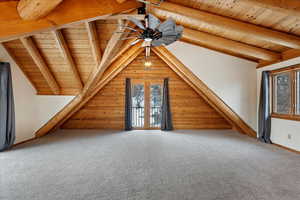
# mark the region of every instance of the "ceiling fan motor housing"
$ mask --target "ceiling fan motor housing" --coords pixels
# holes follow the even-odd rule
[[[152,30],[154,29],[146,28],[141,35],[141,39],[144,39],[149,38],[153,40],[156,40],[161,38],[162,36],[162,32],[161,32],[156,29]]]

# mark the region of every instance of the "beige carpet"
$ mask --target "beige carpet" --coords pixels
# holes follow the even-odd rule
[[[56,133],[18,147],[10,151],[0,153],[0,200],[7,200],[161,200],[295,200],[300,199],[300,158],[299,154],[286,151],[275,146],[259,143],[255,140],[229,130],[225,131],[178,131],[174,132],[144,131],[121,132],[86,130],[61,130]]]

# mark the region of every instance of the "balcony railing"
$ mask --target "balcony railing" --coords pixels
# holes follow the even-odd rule
[[[132,107],[132,126],[136,128],[143,128],[144,126],[145,116],[144,111],[144,107]],[[157,107],[151,107],[150,110],[150,128],[160,128],[161,124],[161,107],[159,106],[155,106]]]

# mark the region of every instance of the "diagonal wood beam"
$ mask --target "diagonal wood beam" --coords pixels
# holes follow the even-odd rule
[[[134,46],[133,46],[125,53],[120,56],[115,62],[111,64],[110,68],[106,71],[104,75],[94,88],[92,90],[90,94],[88,95],[83,94],[82,92],[78,95],[67,105],[51,119],[42,127],[35,133],[36,137],[40,137],[59,127],[81,108],[101,90],[107,83],[115,77],[129,64],[143,51],[139,44]]]
[[[83,83],[80,77],[79,73],[69,49],[62,33],[60,30],[55,30],[57,31],[52,31],[53,36],[59,49],[65,60],[70,68],[70,70],[73,75],[73,76],[77,83],[77,87],[80,89],[84,88],[83,87]]]
[[[38,49],[34,43],[31,37],[25,37],[27,38],[22,38],[20,39],[23,45],[24,46],[39,69],[41,73],[45,79],[52,91],[55,95],[59,95],[60,93],[60,88],[57,82],[52,74],[43,58],[40,53]]]
[[[85,25],[88,33],[89,41],[92,51],[93,57],[95,61],[97,66],[100,64],[101,58],[102,57],[101,53],[99,37],[98,36],[96,26],[94,21],[90,22],[86,22]]]
[[[43,17],[50,13],[53,9],[57,7],[63,0],[20,0],[17,7],[18,12],[22,19],[27,20],[35,20]]]
[[[183,36],[181,40],[185,42],[195,44],[207,48],[218,51],[235,56],[241,58],[258,62],[259,60],[272,61],[277,61],[281,59],[281,54],[277,53],[260,48],[239,42],[231,40],[216,36],[206,33],[194,30],[188,28],[184,28]]]
[[[226,34],[226,37],[230,39],[235,40],[237,35],[254,38],[263,41],[291,48],[300,49],[300,37],[298,37],[288,34],[266,28],[256,25],[240,21],[199,10],[167,2],[163,2],[159,7],[152,7],[151,12],[160,18],[166,19],[167,18],[173,18],[177,23],[185,26],[191,28],[201,31],[209,33],[214,32],[219,34],[219,37],[223,35],[220,33],[229,32],[233,34]]]
[[[256,137],[256,132],[243,121],[242,119],[211,90],[195,75],[180,61],[170,52],[164,47],[156,47],[152,49],[159,57],[169,65],[169,67],[191,86],[202,98],[225,118],[231,124],[235,127],[242,133],[246,134],[252,137]]]
[[[89,93],[97,83],[100,79],[104,72],[106,70],[110,63],[112,59],[113,54],[116,49],[118,43],[120,43],[121,37],[125,35],[124,34],[120,32],[124,31],[124,28],[121,26],[116,29],[116,30],[113,34],[107,45],[102,57],[102,59],[98,67],[94,70],[86,83],[84,88],[83,89],[83,93],[84,95]],[[118,22],[121,23],[123,22]]]
[[[41,31],[46,31],[52,30],[58,27],[62,27],[66,25],[78,22],[82,22],[89,19],[95,20],[101,18],[109,17],[109,15],[115,14],[137,8],[141,6],[141,4],[134,0],[128,0],[126,3],[120,4],[115,1],[107,0],[89,0],[88,2],[85,0],[65,0],[48,15],[45,17],[38,20],[24,20],[20,17],[18,13],[17,8],[18,1],[8,1],[0,2],[0,11],[1,9],[0,18],[0,40],[3,41],[8,40],[12,38],[19,37],[24,37],[24,35],[29,34],[37,33]]]

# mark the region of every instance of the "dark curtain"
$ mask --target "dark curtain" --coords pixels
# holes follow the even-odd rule
[[[260,91],[259,110],[259,126],[258,128],[259,140],[265,143],[271,143],[270,137],[271,131],[271,124],[270,105],[270,73],[267,71],[263,71],[262,74],[261,87]]]
[[[165,80],[164,78],[163,92],[162,105],[162,109],[161,126],[161,130],[167,131],[169,130],[173,130],[173,126],[172,122],[169,98],[169,88],[168,86],[169,80],[167,77]]]
[[[8,63],[0,62],[0,151],[3,151],[7,149],[12,146],[15,140],[15,123],[14,102],[13,95],[12,80],[11,75],[10,64]]]
[[[125,100],[125,130],[127,131],[132,130],[132,107],[131,90],[131,80],[128,78],[126,78],[126,86],[125,91],[126,89]]]

